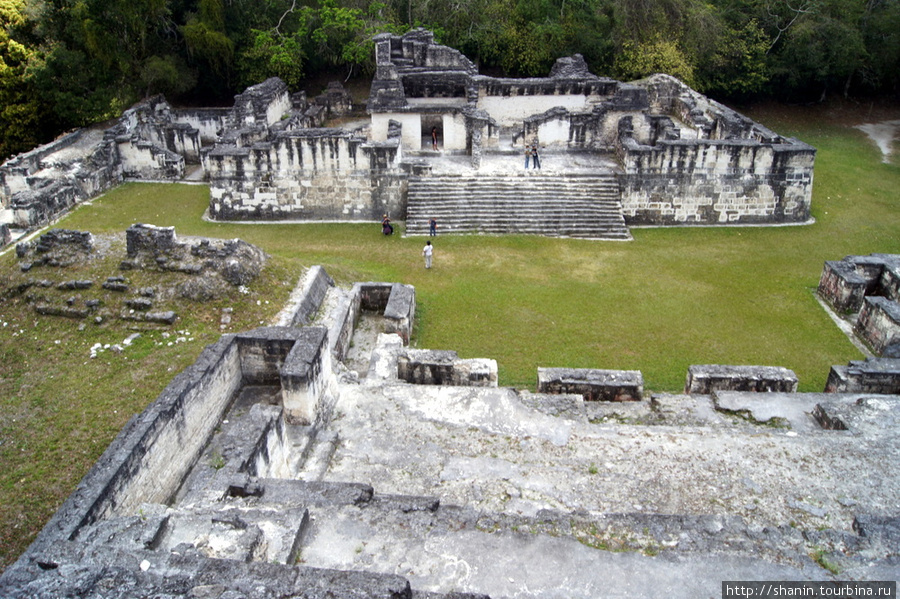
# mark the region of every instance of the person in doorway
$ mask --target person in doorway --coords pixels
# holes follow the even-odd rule
[[[531,153],[533,161],[533,166],[536,170],[541,168],[537,144],[536,143],[531,146]]]
[[[391,235],[393,232],[393,227],[390,219],[386,213],[382,220],[382,231],[384,235]]]
[[[425,261],[425,268],[430,269],[432,265],[433,247],[429,239],[423,249],[423,254]]]
[[[532,151],[531,146],[526,143],[525,146],[525,169],[526,171],[529,167],[529,162],[532,155]]]
[[[436,219],[432,217],[429,222],[429,235],[432,237],[436,236]]]
[[[436,151],[438,150],[437,134],[437,130],[436,127],[432,127],[431,131],[432,143],[433,150]]]

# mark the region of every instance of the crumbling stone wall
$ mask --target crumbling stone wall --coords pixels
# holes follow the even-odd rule
[[[641,371],[553,368],[538,368],[538,378],[537,389],[538,393],[563,394],[580,394],[585,401],[641,401],[643,397],[643,379]]]
[[[199,163],[200,140],[198,131],[187,124],[177,122],[170,108],[160,96],[143,101],[125,112],[115,125],[107,129],[93,128],[79,130],[29,152],[15,157],[0,165],[0,205],[13,210],[15,227],[27,229],[43,225],[69,210],[77,203],[94,197],[120,184],[127,178],[177,180],[184,177],[185,161]]]
[[[794,139],[784,138],[694,91],[673,77],[660,75],[628,84],[592,75],[580,55],[558,60],[548,78],[501,79],[478,75],[470,62],[447,48],[434,44],[432,34],[420,30],[401,36],[379,36],[376,45],[377,70],[369,102],[373,139],[385,140],[391,121],[403,125],[403,146],[420,151],[425,120],[443,114],[445,129],[445,149],[469,153],[475,166],[480,165],[480,151],[497,146],[496,132],[505,131],[517,143],[539,143],[545,147],[615,154],[621,165],[621,200],[626,224],[649,225],[796,223],[809,221],[815,149]],[[490,128],[469,127],[464,141],[450,123],[468,110],[483,111]]]
[[[883,355],[887,352],[894,354],[900,354],[900,303],[881,296],[866,297],[854,328],[855,332],[870,345],[878,355]]]
[[[645,146],[625,137],[620,141],[624,172],[620,179],[623,213],[628,224],[668,225],[681,224],[736,224],[782,222],[804,223],[809,219],[815,149],[803,144],[775,144],[763,145],[746,141],[659,141],[656,146]]]
[[[400,156],[399,145],[395,140],[376,145],[340,129],[301,129],[281,132],[273,141],[257,143],[250,147],[218,146],[205,155],[204,162],[211,186],[210,217],[219,220],[379,220],[382,214],[403,214],[405,205],[402,196],[406,176],[397,168]]]
[[[900,356],[900,256],[888,254],[872,254],[867,256],[846,256],[842,261],[826,261],[817,291],[821,298],[842,315],[858,314],[854,324],[854,332],[879,355],[890,357]]]
[[[688,371],[685,389],[686,394],[708,394],[718,391],[780,392],[789,393],[796,392],[798,383],[797,375],[792,371],[782,367],[760,366],[703,365],[691,365]]]

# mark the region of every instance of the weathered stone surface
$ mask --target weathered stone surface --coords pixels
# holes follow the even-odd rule
[[[798,384],[797,375],[792,371],[783,367],[760,366],[702,365],[691,365],[688,371],[685,392],[691,394],[709,394],[715,391],[789,392],[795,392]]]
[[[178,316],[176,312],[172,311],[160,311],[134,312],[133,310],[129,312],[124,312],[119,315],[119,319],[129,321],[155,323],[159,324],[172,325],[177,320]]]
[[[322,370],[322,353],[325,352],[326,329],[322,327],[302,328],[302,335],[297,339],[280,370],[280,375],[282,390],[282,400],[287,421],[293,424],[309,425],[316,421],[317,407],[326,387]]]
[[[16,247],[16,254],[18,259],[31,265],[28,270],[34,266],[45,266],[64,267],[88,258],[92,253],[94,245],[94,240],[91,232],[86,232],[62,229],[52,229],[35,240],[18,243]]]
[[[309,324],[315,314],[320,308],[329,289],[335,286],[334,281],[321,266],[315,265],[307,272],[300,299],[297,303],[289,320],[286,324],[297,327]]]
[[[415,292],[412,286],[397,284],[391,285],[391,291],[384,312],[385,324],[384,333],[397,333],[408,345],[414,324],[415,306]]]
[[[825,388],[825,392],[832,393],[864,392],[882,394],[900,394],[900,359],[878,358],[861,361],[852,361],[846,366],[832,366]]]
[[[419,350],[409,349],[398,356],[398,378],[409,383],[425,385],[449,385],[495,387],[497,383],[497,366],[495,360],[479,359],[460,359],[455,351],[443,350]]]
[[[711,411],[708,396],[614,404],[660,410],[663,404],[697,411],[693,418],[600,422],[585,418],[581,396],[528,397],[511,389],[407,384],[380,366],[362,381],[339,376],[345,367],[334,363],[330,337],[344,324],[310,328],[268,327],[224,337],[174,380],[142,415],[133,418],[24,555],[0,576],[0,595],[7,597],[299,597],[465,599],[522,595],[592,599],[613,586],[623,597],[715,595],[724,579],[828,579],[833,576],[808,556],[835,561],[844,578],[890,580],[898,565],[895,523],[883,506],[893,505],[900,404],[896,395],[818,395],[814,398],[845,431],[793,427],[809,406],[808,394],[724,394],[716,400],[755,417],[736,420]],[[305,426],[284,419],[284,376],[308,377],[315,371],[325,393],[340,393],[340,406]],[[397,335],[383,335],[379,351],[410,356]],[[333,306],[324,320],[347,320],[362,301],[357,287],[354,309]],[[433,351],[431,362],[444,367],[454,356]],[[792,427],[771,426],[769,414],[784,415]],[[855,471],[878,472],[878,478],[836,475]]]
[[[881,296],[870,296],[865,298],[863,305],[854,328],[855,332],[870,345],[877,354],[883,354],[889,347],[896,351],[896,346],[900,345],[900,303]]]
[[[629,371],[590,369],[538,368],[537,391],[543,393],[567,394],[572,393],[581,394],[585,401],[639,401],[643,399],[643,378],[640,371]]]

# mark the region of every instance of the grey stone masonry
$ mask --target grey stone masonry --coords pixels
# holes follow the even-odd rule
[[[489,387],[497,387],[497,365],[494,360],[484,359],[460,359],[455,351],[447,350],[423,350],[407,349],[398,356],[398,378],[409,383],[424,385],[443,385]]]
[[[876,358],[859,361],[852,361],[846,366],[832,366],[825,387],[825,392],[832,393],[855,393],[900,394],[900,359],[882,358]]]
[[[283,403],[286,421],[293,424],[310,425],[316,420],[316,408],[323,384],[321,380],[323,359],[322,355],[325,350],[326,334],[327,330],[323,327],[309,327],[303,329],[286,358],[280,370]]]
[[[385,324],[384,333],[397,333],[403,340],[405,344],[409,344],[415,313],[415,289],[411,286],[396,283],[391,286],[391,291],[384,312]]]
[[[873,254],[866,256],[848,256],[840,261],[826,261],[817,291],[820,297],[843,316],[851,315],[855,334],[873,349],[876,354],[889,358],[900,357],[900,278],[900,256],[891,254]]]
[[[643,399],[643,378],[641,371],[589,369],[548,368],[538,368],[537,392],[556,394],[580,394],[585,401],[639,401]]]
[[[853,263],[845,261],[826,261],[818,287],[818,293],[824,299],[838,312],[857,312],[862,306],[868,285],[867,279],[860,275]]]
[[[630,240],[631,235],[624,221],[618,195],[618,182],[615,174],[590,176],[570,175],[527,176],[522,175],[492,176],[482,175],[411,177],[409,183],[406,231],[407,235],[426,235],[430,218],[438,219],[440,233],[535,234],[539,235],[599,239]]]
[[[793,392],[797,391],[798,381],[796,374],[792,371],[783,367],[761,366],[706,365],[691,365],[688,370],[685,393],[694,394],[709,394],[715,391],[787,392]]]
[[[900,303],[881,296],[866,297],[854,329],[856,333],[870,345],[877,354],[881,355],[897,353],[900,349]]]
[[[900,256],[888,254],[872,254],[867,256],[847,256],[840,261],[826,261],[818,288],[818,294],[837,311],[853,313],[863,308],[864,296],[882,296],[897,301],[900,297]]]

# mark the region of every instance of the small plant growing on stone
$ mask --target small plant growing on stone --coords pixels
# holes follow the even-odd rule
[[[225,466],[225,460],[220,451],[215,449],[210,456],[210,466],[216,470],[219,470]]]

